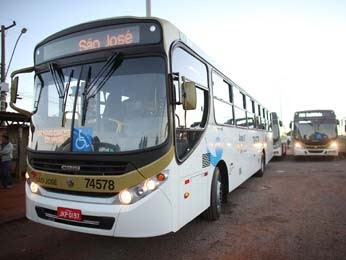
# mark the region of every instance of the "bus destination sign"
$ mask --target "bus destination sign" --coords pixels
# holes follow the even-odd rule
[[[40,64],[53,59],[76,54],[87,51],[100,49],[122,47],[140,44],[156,43],[160,42],[161,36],[158,26],[151,23],[142,23],[140,24],[133,24],[109,26],[96,28],[70,34],[70,35],[59,38],[49,42],[37,48],[35,55],[35,63]]]
[[[100,38],[94,38],[91,36],[87,36],[82,39],[78,42],[79,51],[83,51],[92,49],[96,49],[104,47],[120,46],[125,45],[129,45],[135,43],[139,43],[139,37],[138,28],[134,27],[130,27],[129,29],[128,27],[126,32],[121,32],[115,31],[103,33],[105,34],[100,36],[102,37]]]

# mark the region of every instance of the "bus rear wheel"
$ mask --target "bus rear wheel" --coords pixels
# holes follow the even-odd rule
[[[221,180],[221,175],[220,171],[218,167],[216,167],[214,171],[211,188],[210,201],[210,207],[203,212],[203,217],[208,220],[210,221],[214,221],[220,218],[221,212],[223,188]]]

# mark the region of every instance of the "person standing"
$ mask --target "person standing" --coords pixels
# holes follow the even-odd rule
[[[12,181],[11,176],[11,169],[10,171],[11,166],[12,154],[13,150],[13,146],[9,139],[8,135],[3,135],[2,138],[2,148],[0,151],[1,160],[1,164],[2,184],[4,188],[11,188]]]

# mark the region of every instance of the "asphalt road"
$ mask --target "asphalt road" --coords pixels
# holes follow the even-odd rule
[[[199,217],[188,224],[178,232],[154,238],[136,239],[112,238],[85,234],[56,229],[33,223],[27,220],[14,221],[5,225],[0,225],[0,259],[187,259],[346,259],[346,159],[330,160],[319,160],[296,162],[289,157],[282,161],[273,161],[267,166],[264,178],[251,178],[229,195],[230,203],[225,206],[221,218],[215,222],[208,222]]]

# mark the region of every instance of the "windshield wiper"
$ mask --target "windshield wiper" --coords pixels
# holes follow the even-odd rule
[[[66,111],[66,107],[68,96],[71,80],[73,76],[74,72],[74,70],[71,70],[71,72],[69,76],[69,78],[63,93],[63,97],[62,114],[62,127],[65,127],[65,122],[66,114],[65,109]]]
[[[115,53],[111,56],[110,56],[103,66],[94,78],[90,84],[87,88],[86,95],[88,99],[95,96],[107,81],[117,68],[118,68],[122,61],[120,53]]]
[[[74,70],[71,70],[71,71],[68,82],[67,83],[65,88],[64,84],[65,86],[65,78],[63,73],[61,69],[56,67],[56,64],[52,63],[49,63],[49,69],[51,74],[58,93],[59,99],[63,99],[62,112],[62,122],[61,126],[64,127],[65,125],[65,120],[66,114],[65,112],[69,89],[71,80],[73,76]]]
[[[49,69],[53,79],[55,85],[60,99],[64,97],[64,76],[61,70],[61,69],[56,68],[56,64],[52,63],[49,63]]]
[[[109,57],[109,58],[102,67],[91,82],[90,83],[91,73],[91,67],[89,67],[87,81],[85,85],[83,94],[82,113],[81,125],[83,126],[85,125],[86,115],[88,104],[89,99],[95,96],[100,90],[116,70],[120,65],[122,62],[121,53],[114,53],[114,54]]]
[[[82,113],[81,122],[81,126],[83,126],[85,125],[86,115],[88,104],[87,91],[89,87],[89,83],[91,78],[91,66],[89,66],[87,77],[83,93],[82,102]]]
[[[32,115],[36,114],[36,113],[38,110],[38,108],[42,92],[42,90],[44,86],[44,81],[41,75],[42,74],[38,74],[37,76],[40,82],[40,89],[35,91],[39,91],[38,94],[37,101],[35,97],[34,104],[34,109],[32,113]],[[36,98],[36,95],[35,96]]]

